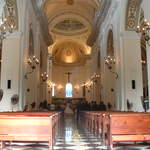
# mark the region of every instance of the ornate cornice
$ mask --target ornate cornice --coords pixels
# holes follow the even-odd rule
[[[128,31],[134,31],[138,23],[138,21],[140,10],[140,5],[142,1],[143,0],[128,0],[126,15],[126,20],[125,29]]]

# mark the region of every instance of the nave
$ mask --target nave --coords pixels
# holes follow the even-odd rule
[[[74,117],[66,116],[65,116],[64,120],[61,124],[61,128],[59,136],[57,138],[55,145],[53,146],[53,150],[107,150],[107,147],[102,145],[101,143],[101,139],[96,137],[96,136],[89,132],[90,131],[85,130],[85,124],[81,126],[81,121],[77,126],[77,122],[75,118]],[[48,150],[48,143],[32,143],[24,142],[26,143],[18,142],[8,142],[6,146],[3,150]],[[143,143],[135,143],[132,142],[128,143],[124,143],[116,144],[114,150],[146,150],[150,149],[150,147],[147,142],[147,144],[143,145]]]

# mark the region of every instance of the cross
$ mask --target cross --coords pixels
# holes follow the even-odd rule
[[[70,75],[73,73],[70,72],[68,72],[64,74],[68,75],[68,84],[70,81]]]

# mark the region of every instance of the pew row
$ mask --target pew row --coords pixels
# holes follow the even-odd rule
[[[82,121],[83,127],[89,131],[94,134],[98,137],[100,137],[103,144],[103,145],[107,146],[109,150],[112,150],[114,142],[134,142],[138,141],[139,142],[146,141],[150,141],[150,113],[135,112],[115,111],[111,112],[113,111],[82,111],[84,112],[80,112],[80,120]]]
[[[48,142],[49,144],[49,150],[52,150],[53,145],[55,141],[55,139],[58,133],[58,129],[60,125],[60,112],[17,112],[11,113],[7,112],[9,113],[0,113],[0,134],[1,150],[3,150],[5,141],[12,141],[35,142]]]

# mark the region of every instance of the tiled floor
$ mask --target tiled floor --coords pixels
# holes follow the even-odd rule
[[[101,145],[100,139],[98,139],[88,132],[86,131],[84,131],[77,127],[76,121],[71,117],[66,117],[64,121],[64,127],[62,128],[62,132],[58,138],[56,143],[54,146],[53,150],[107,150],[107,147]],[[48,150],[48,148],[47,143],[15,143],[11,144],[8,144],[7,148],[4,149],[6,150]],[[150,145],[144,146],[140,146],[135,145],[137,146],[118,146],[113,150],[150,150]]]
[[[100,150],[105,147],[102,147],[101,144],[100,140],[99,140],[89,133],[88,132],[84,132],[78,128],[74,119],[70,117],[67,117],[65,120],[65,127],[63,132],[58,139],[54,147],[54,150]]]

